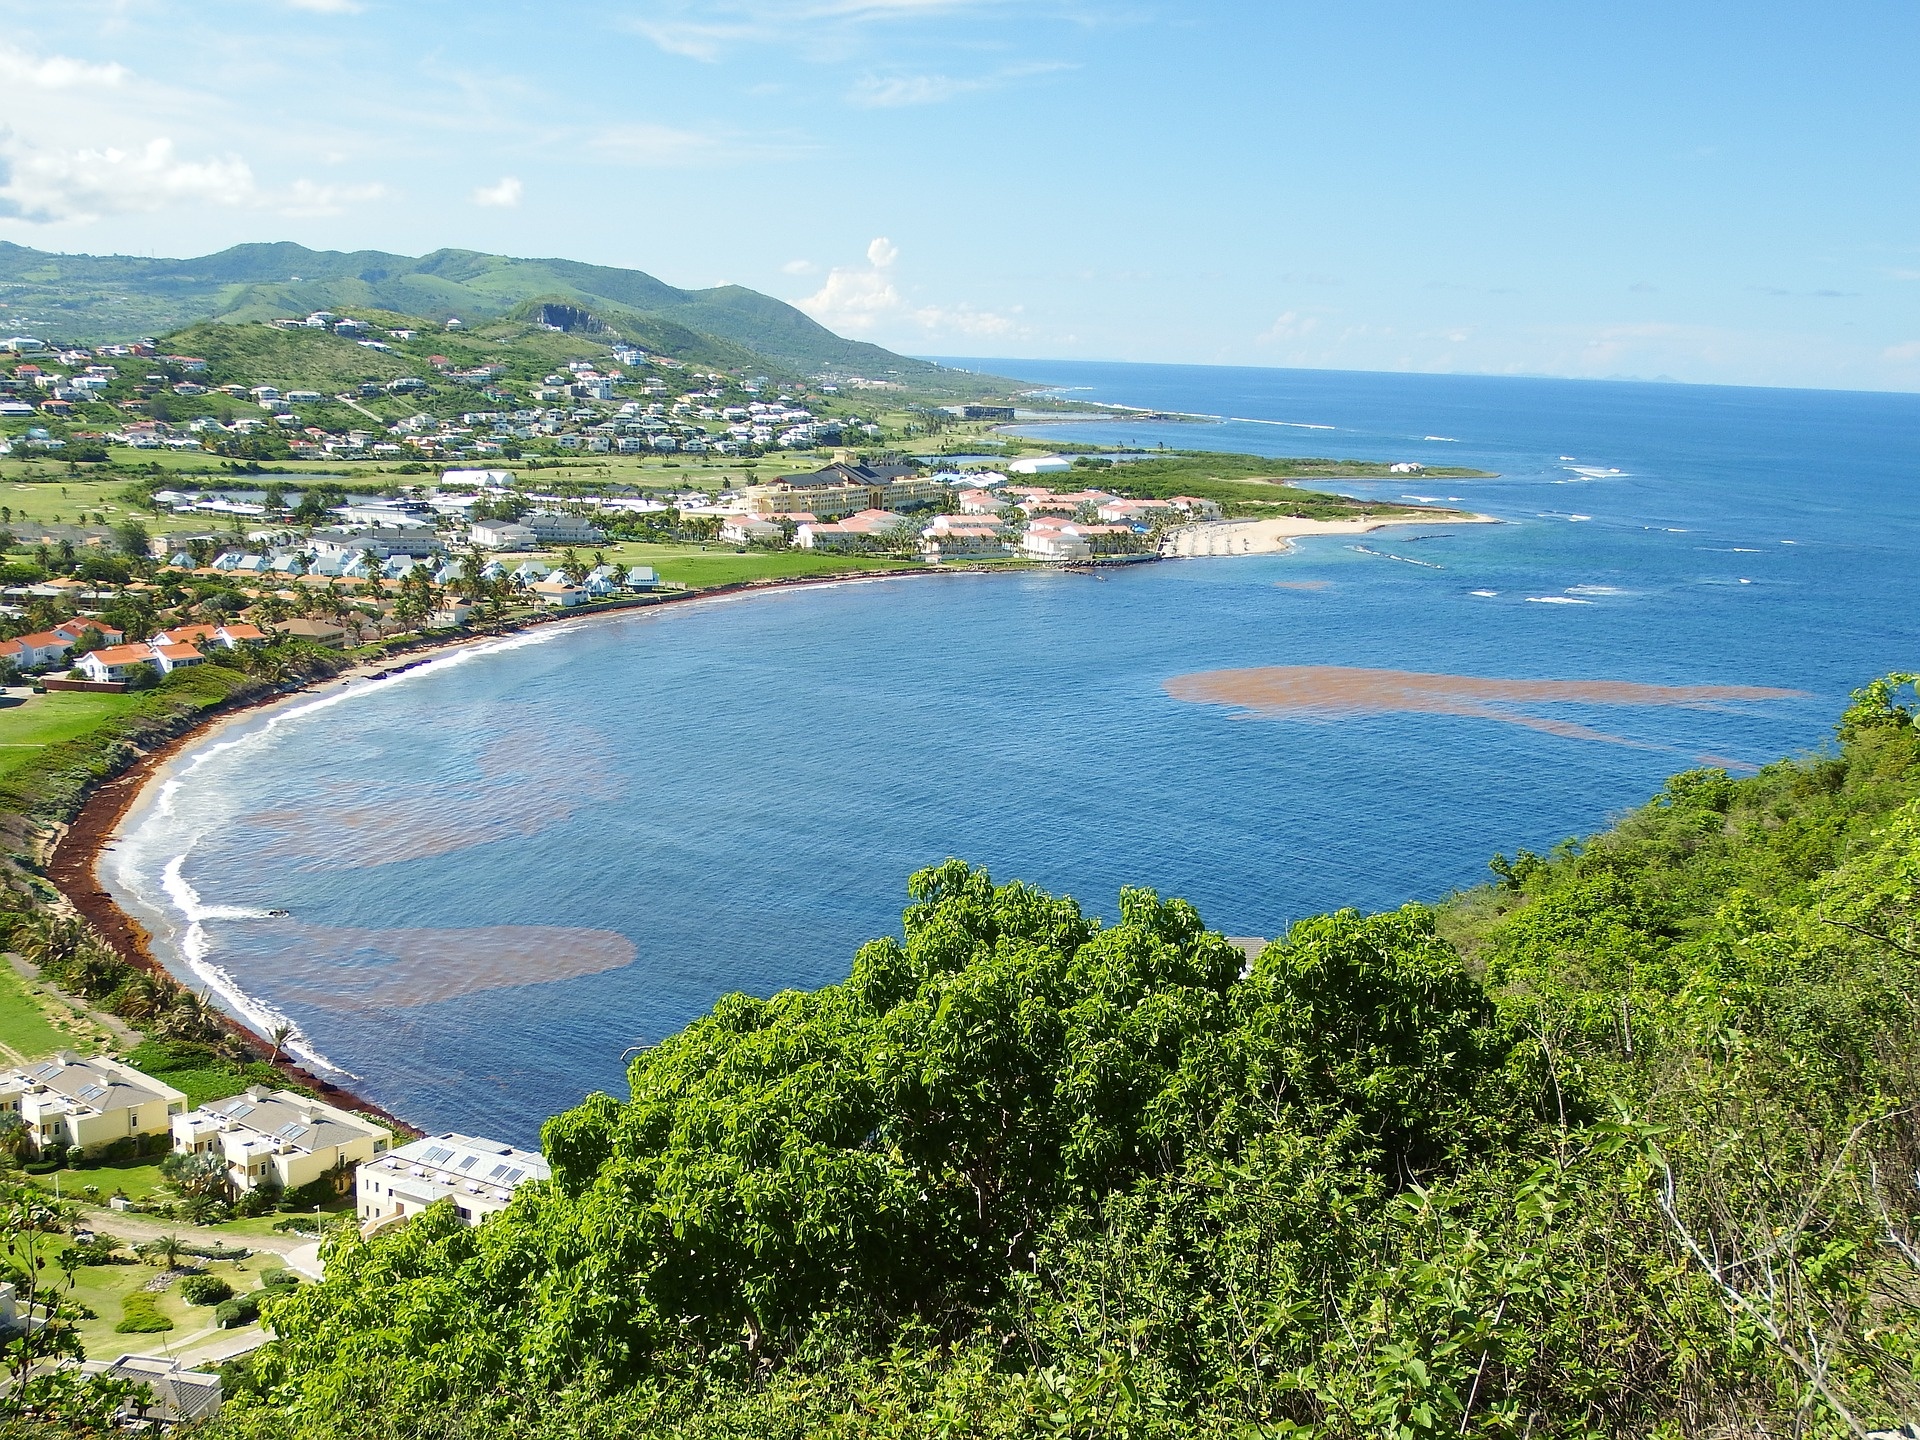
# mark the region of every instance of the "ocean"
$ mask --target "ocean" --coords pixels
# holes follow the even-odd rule
[[[958,362],[1055,386],[1066,397],[1216,417],[1020,427],[1066,440],[1475,466],[1498,478],[1341,483],[1348,494],[1434,498],[1506,523],[1420,526],[1303,542],[1289,555],[1183,560],[1089,573],[926,576],[789,589],[549,627],[237,719],[185,750],[131,814],[101,876],[180,975],[259,1027],[291,1021],[296,1051],[418,1125],[532,1142],[543,1118],[599,1088],[623,1095],[623,1056],[678,1029],[732,989],[760,994],[839,981],[862,941],[897,930],[910,872],[954,855],[1114,915],[1123,885],[1187,897],[1222,932],[1270,938],[1309,913],[1434,899],[1489,878],[1488,857],[1592,831],[1695,764],[1748,768],[1822,746],[1850,689],[1887,670],[1920,668],[1913,616],[1920,585],[1920,397],[1615,383],[989,360]]]

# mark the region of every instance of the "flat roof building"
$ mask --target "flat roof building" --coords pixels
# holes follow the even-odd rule
[[[549,1163],[541,1156],[500,1142],[450,1133],[411,1142],[359,1167],[356,1181],[358,1214],[364,1228],[418,1213],[439,1200],[451,1200],[460,1219],[473,1225],[505,1207],[520,1184],[551,1179]]]

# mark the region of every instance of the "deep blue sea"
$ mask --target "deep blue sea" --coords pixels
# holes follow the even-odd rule
[[[188,750],[136,811],[102,873],[181,971],[261,1026],[282,1015],[300,1027],[297,1048],[350,1074],[361,1092],[423,1125],[531,1141],[544,1117],[598,1087],[622,1093],[623,1051],[673,1032],[731,989],[763,994],[840,980],[861,941],[896,930],[909,872],[951,855],[1063,892],[1108,915],[1123,884],[1189,897],[1225,933],[1271,937],[1299,917],[1336,906],[1390,907],[1485,880],[1488,856],[1593,830],[1702,758],[1753,765],[1822,745],[1849,689],[1890,668],[1920,668],[1920,396],[1477,378],[988,360],[967,363],[1057,386],[1070,397],[1227,417],[1219,422],[1075,424],[1053,432],[1073,441],[1448,463],[1499,472],[1485,481],[1400,477],[1350,493],[1438,498],[1507,523],[1418,527],[1304,543],[1292,554],[1158,563],[1099,573],[936,576],[790,590],[559,626],[245,717]],[[1199,671],[1268,666],[1357,667],[1481,678],[1771,687],[1803,695],[1702,705],[1562,703],[1516,708],[1566,734],[1483,713],[1266,714],[1172,697],[1167,682]]]

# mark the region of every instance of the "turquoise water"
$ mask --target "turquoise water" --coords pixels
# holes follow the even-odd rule
[[[1419,527],[1366,537],[1371,556],[1330,538],[1281,556],[1171,562],[1089,574],[953,575],[795,589],[561,626],[245,718],[189,750],[135,813],[103,874],[178,967],[257,1024],[294,1021],[300,1050],[354,1076],[357,1090],[424,1125],[530,1140],[543,1117],[594,1088],[620,1089],[623,1051],[670,1033],[733,988],[760,993],[839,980],[860,941],[895,929],[909,871],[953,854],[1073,895],[1105,914],[1128,883],[1186,896],[1228,934],[1272,936],[1297,917],[1340,904],[1386,907],[1485,879],[1488,855],[1588,831],[1702,757],[1755,764],[1821,744],[1848,690],[1878,672],[1914,666],[1920,397],[1558,382],[986,361],[1095,399],[1244,418],[1224,423],[1073,425],[1067,438],[1460,464],[1500,471],[1493,481],[1395,479],[1354,493],[1433,496],[1504,518],[1505,525]],[[1691,708],[1573,703],[1534,711],[1601,736],[1575,739],[1486,716],[1414,713],[1278,718],[1172,698],[1167,681],[1196,671],[1281,665],[1352,666],[1478,677],[1780,687],[1804,695]]]

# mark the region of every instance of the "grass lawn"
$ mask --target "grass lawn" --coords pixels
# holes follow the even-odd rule
[[[43,746],[76,738],[137,704],[139,695],[75,692],[54,692],[26,697],[24,701],[0,707],[0,775],[7,774],[34,757]]]
[[[158,1163],[154,1162],[92,1165],[78,1169],[69,1167],[50,1174],[28,1176],[30,1181],[51,1193],[57,1188],[62,1199],[105,1205],[116,1191],[123,1190],[133,1200],[143,1200],[161,1186],[162,1178]],[[111,1231],[111,1214],[103,1213],[99,1222]],[[88,1187],[95,1187],[98,1199],[86,1193]],[[182,1221],[183,1232],[196,1228]]]
[[[177,1281],[155,1297],[158,1310],[175,1324],[171,1331],[142,1334],[120,1334],[114,1328],[124,1316],[123,1300],[155,1278],[159,1272],[152,1264],[136,1263],[77,1267],[71,1299],[95,1313],[96,1318],[79,1322],[76,1330],[89,1358],[111,1358],[123,1353],[153,1353],[177,1347],[182,1339],[214,1326],[214,1307],[189,1305],[180,1295]],[[227,1281],[237,1294],[257,1290],[259,1271],[280,1266],[279,1256],[267,1255],[236,1262],[193,1259],[189,1262]],[[60,1272],[51,1259],[70,1242],[65,1236],[42,1236],[42,1253],[48,1260],[47,1274],[60,1281]]]
[[[829,575],[865,570],[913,568],[916,563],[863,557],[759,550],[736,552],[733,548],[718,545],[704,549],[696,545],[627,543],[603,547],[610,562],[652,565],[664,579],[699,589],[752,580]]]
[[[92,1048],[80,1036],[55,1026],[23,979],[8,964],[0,964],[0,1043],[24,1060],[39,1059],[64,1046],[80,1049]]]

